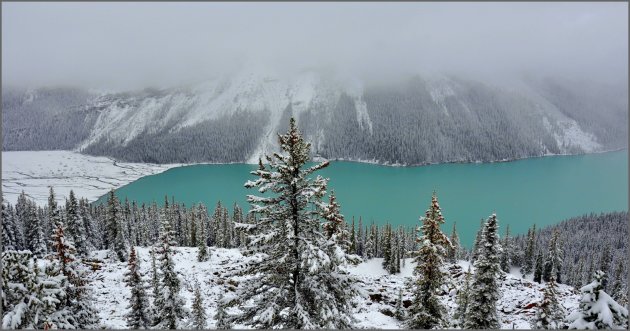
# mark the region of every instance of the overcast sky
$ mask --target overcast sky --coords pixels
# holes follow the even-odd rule
[[[488,75],[527,72],[573,75],[611,80],[628,79],[628,9],[626,3],[13,3],[2,3],[2,77],[4,85],[74,85],[114,89],[169,85],[211,78],[215,75],[253,62],[290,73],[305,67],[318,66],[332,67],[355,75],[375,77],[430,71],[465,72]]]

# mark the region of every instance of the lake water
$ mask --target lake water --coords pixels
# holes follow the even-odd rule
[[[614,152],[574,156],[556,156],[486,164],[446,164],[412,167],[391,167],[352,162],[333,162],[319,174],[329,178],[329,187],[334,189],[346,219],[362,216],[364,225],[370,222],[415,225],[428,207],[432,192],[436,190],[446,223],[442,229],[449,234],[453,223],[457,222],[458,233],[463,243],[470,248],[481,219],[495,212],[499,220],[502,236],[506,224],[510,224],[511,233],[524,233],[535,222],[538,227],[555,223],[567,218],[593,212],[628,210],[628,150]],[[149,203],[156,201],[162,205],[165,194],[188,206],[201,201],[207,205],[211,214],[218,199],[230,207],[236,202],[247,209],[246,195],[258,192],[242,187],[246,180],[255,178],[248,173],[257,166],[242,164],[223,165],[195,165],[171,169],[160,174],[144,177],[117,190],[118,197]]]

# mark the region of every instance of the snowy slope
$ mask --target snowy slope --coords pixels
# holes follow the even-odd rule
[[[8,152],[2,151],[2,190],[4,198],[12,203],[16,202],[19,195],[23,191],[40,205],[46,204],[49,194],[49,187],[53,186],[55,190],[57,201],[62,204],[69,194],[70,190],[74,190],[75,194],[80,197],[84,197],[91,201],[95,200],[111,189],[118,188],[147,175],[157,174],[173,167],[181,166],[181,164],[153,164],[117,162],[109,158],[89,156],[69,151],[20,151]]]
[[[354,314],[359,328],[399,329],[403,327],[399,321],[392,317],[399,291],[411,278],[413,267],[412,259],[407,260],[400,275],[388,275],[381,267],[382,259],[373,259],[350,269],[363,285],[364,294],[356,300],[356,309]],[[217,307],[216,303],[220,294],[230,293],[238,283],[225,277],[225,273],[246,259],[237,249],[210,249],[211,257],[209,261],[201,263],[196,262],[197,248],[178,248],[175,257],[176,269],[182,282],[181,294],[186,301],[186,307],[190,309],[193,296],[193,286],[195,279],[199,279],[204,297],[204,303],[208,317],[208,328],[214,328],[216,322],[214,318]],[[130,292],[121,282],[126,268],[125,263],[106,262],[102,269],[93,273],[91,286],[97,301],[96,305],[105,328],[126,328],[124,317]],[[506,274],[501,289],[503,295],[498,304],[502,328],[530,329],[530,319],[534,316],[537,302],[542,298],[542,285],[521,279],[511,274]],[[454,310],[455,291],[450,291],[460,286],[463,276],[460,269],[455,268],[451,273],[452,281],[445,286],[442,301],[448,308],[451,314]],[[560,301],[569,313],[576,309],[579,297],[573,288],[559,284]],[[148,248],[139,248],[138,252],[144,279],[148,282],[150,278],[150,253]],[[107,261],[107,251],[94,252],[94,257]],[[410,299],[410,292],[403,290],[403,301]],[[458,265],[467,269],[467,262],[461,260]]]
[[[436,74],[406,77],[386,82],[370,81],[332,70],[307,69],[288,75],[263,66],[251,66],[234,73],[187,86],[136,91],[87,93],[53,89],[47,93],[36,90],[3,89],[3,149],[9,150],[71,149],[93,155],[104,155],[135,162],[256,162],[261,155],[277,151],[276,133],[286,128],[289,116],[296,117],[304,134],[313,145],[313,152],[329,159],[368,160],[384,164],[422,164],[446,162],[500,161],[551,154],[576,154],[623,148],[627,146],[627,130],[623,123],[627,122],[627,93],[584,92],[585,87],[571,89],[571,83],[562,82],[551,86],[515,78],[506,82],[466,80],[458,77]],[[429,143],[423,134],[434,136],[438,143]],[[183,142],[188,144],[187,152],[179,150]]]

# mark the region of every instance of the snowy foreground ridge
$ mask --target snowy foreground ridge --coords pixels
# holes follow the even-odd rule
[[[28,197],[43,205],[47,202],[50,186],[54,187],[57,194],[57,202],[63,203],[72,188],[76,195],[94,201],[112,189],[116,189],[147,175],[157,174],[174,167],[182,166],[179,164],[155,164],[118,162],[106,157],[95,157],[68,151],[2,151],[2,190],[4,198],[14,204],[23,189]]]
[[[405,327],[394,316],[399,290],[403,285],[403,306],[407,307],[410,303],[411,294],[404,284],[411,280],[413,265],[408,258],[400,274],[390,275],[381,267],[383,258],[375,258],[351,268],[350,271],[357,276],[363,290],[362,296],[357,298],[354,316],[357,320],[357,328],[398,329]],[[219,295],[234,292],[238,284],[237,280],[226,278],[225,274],[237,265],[249,258],[242,256],[238,249],[210,248],[210,259],[206,262],[197,262],[197,248],[178,247],[174,256],[175,268],[182,283],[181,296],[185,299],[187,308],[191,309],[195,279],[199,281],[208,319],[208,328],[216,328],[215,316]],[[99,312],[102,326],[108,329],[120,329],[127,328],[124,316],[127,312],[130,289],[122,283],[124,273],[127,269],[127,264],[123,262],[108,262],[107,251],[98,251],[93,253],[93,258],[103,261],[102,267],[91,275],[91,285],[94,295],[96,308]],[[501,282],[501,297],[497,304],[502,329],[530,329],[538,303],[542,300],[544,285],[523,279],[516,272],[512,274],[503,274],[505,278]],[[461,261],[456,265],[448,265],[450,280],[446,282],[441,300],[452,315],[456,306],[455,302],[457,290],[463,282],[464,272],[468,267],[468,262]],[[558,288],[559,300],[569,314],[576,311],[580,297],[576,289],[560,283]],[[137,247],[143,280],[149,285],[150,277],[150,248]],[[235,328],[244,328],[235,324]]]

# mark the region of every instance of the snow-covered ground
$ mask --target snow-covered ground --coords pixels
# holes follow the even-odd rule
[[[23,190],[28,196],[39,204],[46,204],[49,193],[49,186],[53,186],[57,195],[58,202],[63,202],[72,188],[78,197],[84,197],[91,201],[95,200],[113,188],[118,188],[147,175],[157,174],[171,168],[181,166],[181,164],[151,164],[118,162],[106,157],[97,157],[85,155],[70,151],[2,151],[2,191],[4,198],[12,203],[16,202],[18,196]]]
[[[407,287],[412,275],[413,263],[408,258],[399,275],[388,275],[381,266],[382,258],[370,260],[350,269],[362,284],[364,294],[356,299],[355,317],[359,328],[391,329],[403,328],[402,323],[393,317],[399,290],[403,287],[403,303],[406,307],[410,303],[411,295]],[[208,328],[214,328],[216,321],[214,317],[217,307],[217,300],[220,295],[233,292],[239,283],[224,276],[238,263],[242,263],[247,258],[242,256],[238,249],[210,249],[211,257],[207,262],[196,262],[197,248],[176,248],[177,252],[174,258],[182,286],[181,294],[186,302],[186,307],[190,310],[193,297],[193,286],[196,279],[200,282],[204,299],[204,303],[208,317]],[[126,328],[125,318],[130,291],[122,282],[123,275],[127,268],[125,263],[107,262],[107,251],[97,251],[93,256],[105,261],[101,270],[94,271],[91,285],[103,326],[107,328]],[[542,298],[543,285],[522,279],[512,274],[505,274],[501,287],[502,297],[497,304],[503,329],[531,329],[530,321],[534,316],[537,304]],[[461,261],[449,269],[450,279],[445,286],[442,301],[448,308],[450,314],[454,313],[456,292],[464,278],[462,270],[466,270],[468,265],[467,261]],[[567,309],[567,314],[576,310],[579,297],[576,290],[571,287],[560,284],[558,289],[561,304]],[[150,252],[148,248],[137,248],[144,280],[150,285]]]

